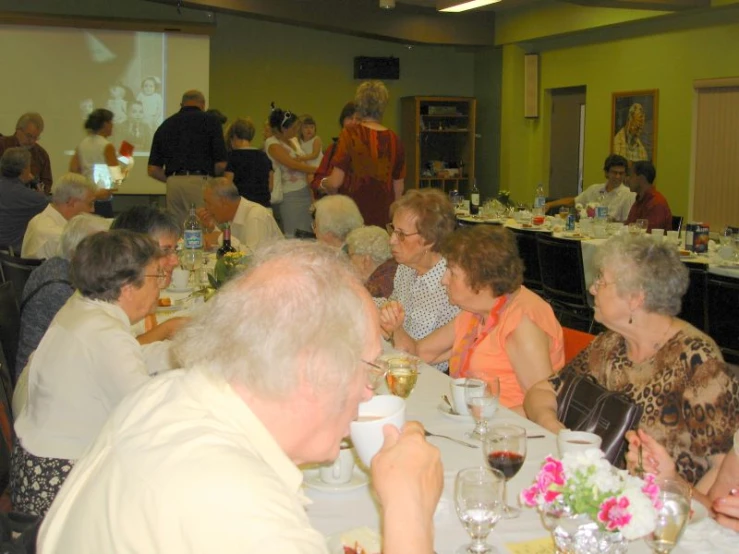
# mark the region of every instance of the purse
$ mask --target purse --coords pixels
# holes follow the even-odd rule
[[[558,406],[557,413],[558,420],[571,430],[585,431],[597,434],[602,440],[601,449],[611,464],[620,468],[625,468],[625,456],[628,446],[624,438],[627,431],[635,429],[638,425],[643,412],[643,406],[636,403],[623,393],[611,391],[598,384],[593,376],[565,370],[557,397]]]

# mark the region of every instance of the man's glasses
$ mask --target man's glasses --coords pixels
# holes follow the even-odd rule
[[[160,289],[166,288],[167,284],[168,276],[166,272],[161,270],[156,274],[145,274],[144,277],[153,277],[157,279],[157,284]]]
[[[396,229],[392,223],[388,223],[386,226],[387,231],[391,236],[395,235],[401,243],[402,242],[409,236],[419,235],[419,232],[411,233],[406,233],[400,229]]]
[[[367,387],[372,390],[375,390],[384,380],[388,371],[388,365],[385,361],[377,359],[373,362],[362,360],[363,363],[368,365],[369,367],[367,374]]]

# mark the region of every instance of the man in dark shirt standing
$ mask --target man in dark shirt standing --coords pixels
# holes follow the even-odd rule
[[[648,219],[648,230],[657,229],[672,230],[672,215],[667,200],[660,192],[655,189],[653,184],[656,177],[656,169],[650,161],[638,161],[633,164],[625,181],[632,192],[636,193],[636,199],[629,212],[626,224],[634,223],[640,219]]]
[[[29,221],[47,207],[48,202],[42,193],[27,188],[26,184],[31,178],[31,154],[26,148],[20,147],[6,149],[0,160],[0,245],[4,247],[13,247],[19,256],[24,235]]]
[[[46,150],[37,143],[44,129],[44,121],[39,113],[29,112],[21,115],[16,124],[16,129],[13,135],[0,137],[0,157],[9,148],[22,147],[29,150],[31,157],[30,169],[32,176],[28,183],[35,183],[35,187],[47,194],[50,194],[52,183],[52,177],[50,159]]]
[[[221,124],[215,116],[205,112],[205,97],[200,91],[190,90],[183,94],[180,111],[166,119],[155,132],[153,139],[148,165],[148,175],[167,184],[167,208],[182,225],[193,202],[198,208],[203,205],[203,187],[209,176],[222,176],[226,166],[227,154]]]

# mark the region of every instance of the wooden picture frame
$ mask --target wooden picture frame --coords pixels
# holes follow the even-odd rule
[[[623,155],[629,162],[647,160],[656,165],[658,117],[658,99],[659,93],[658,89],[612,93],[611,142],[610,153]]]

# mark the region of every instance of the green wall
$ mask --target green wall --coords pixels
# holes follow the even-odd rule
[[[514,198],[529,201],[538,180],[547,183],[549,139],[547,91],[553,88],[585,85],[587,89],[587,108],[585,138],[585,185],[603,181],[602,162],[609,152],[611,125],[611,96],[612,92],[651,89],[659,89],[659,104],[656,166],[658,171],[657,186],[666,195],[674,214],[688,215],[693,105],[693,81],[697,79],[739,76],[739,62],[734,54],[739,46],[739,22],[725,25],[682,31],[543,52],[540,61],[541,118],[536,121],[523,119],[523,50],[515,45],[505,45],[503,56],[503,83],[501,167],[501,187],[511,189]]]

